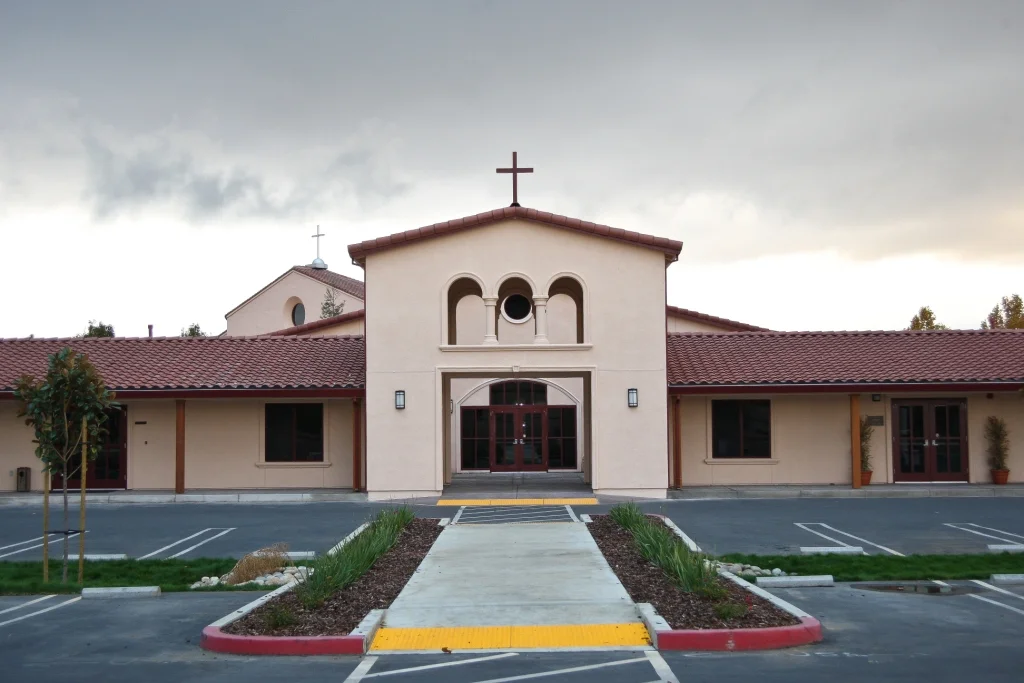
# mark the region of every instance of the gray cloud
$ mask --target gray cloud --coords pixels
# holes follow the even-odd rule
[[[1011,0],[814,2],[603,2],[598,0],[497,2],[286,3],[224,0],[216,3],[11,3],[0,13],[0,93],[56,92],[75,103],[75,126],[114,132],[85,150],[87,197],[98,216],[168,202],[190,218],[237,215],[287,219],[312,211],[383,212],[429,179],[446,189],[444,199],[471,212],[492,196],[473,194],[514,147],[538,172],[523,185],[523,203],[595,219],[611,215],[631,229],[670,233],[699,248],[707,258],[726,260],[782,251],[830,248],[865,258],[934,250],[983,260],[1024,256],[1024,86],[1024,4]],[[164,129],[183,133],[171,142],[138,144]],[[722,197],[718,208],[694,209],[706,197]],[[0,117],[0,139],[20,134]],[[721,207],[736,204],[741,219]]]

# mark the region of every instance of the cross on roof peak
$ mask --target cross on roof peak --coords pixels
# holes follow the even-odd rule
[[[505,173],[512,174],[513,186],[513,201],[510,206],[515,207],[519,207],[518,196],[518,184],[517,180],[520,173],[534,173],[533,167],[518,167],[517,160],[517,152],[513,151],[512,156],[512,167],[508,168],[497,168],[496,172],[500,174]]]

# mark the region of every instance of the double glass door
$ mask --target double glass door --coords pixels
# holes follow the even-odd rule
[[[917,400],[893,401],[894,481],[969,481],[966,429],[966,400]]]
[[[491,471],[542,471],[548,469],[545,433],[547,407],[530,405],[520,406],[491,406]]]
[[[112,409],[108,414],[108,418],[105,424],[106,432],[97,458],[88,463],[85,485],[87,489],[127,489],[127,413],[125,407]],[[82,488],[81,473],[81,456],[77,455],[69,459],[69,468],[68,487],[74,489]],[[62,487],[60,474],[54,473],[51,485],[54,489]]]

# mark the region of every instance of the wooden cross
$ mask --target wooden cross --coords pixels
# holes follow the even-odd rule
[[[497,168],[496,172],[500,174],[503,173],[509,173],[513,175],[513,201],[511,205],[513,207],[519,207],[517,192],[517,182],[518,174],[523,173],[533,173],[534,171],[533,167],[525,168],[518,167],[517,162],[517,153],[513,151],[513,163],[511,168]]]
[[[317,233],[311,237],[316,238],[317,244],[317,259],[321,258],[320,257],[319,248],[320,244],[319,239],[325,235],[320,232],[319,225],[317,225]]]

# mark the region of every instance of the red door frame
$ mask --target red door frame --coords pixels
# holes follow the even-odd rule
[[[967,399],[959,399],[908,399],[892,401],[893,482],[964,481],[969,481],[969,452],[967,428]],[[924,472],[916,473],[905,473],[900,471],[900,436],[899,407],[921,406],[923,411],[924,449]],[[959,409],[960,444],[961,462],[961,472],[937,472],[938,440],[942,438],[949,441],[951,437],[939,437],[936,431],[935,409],[942,406],[958,405]]]
[[[492,472],[525,471],[547,471],[548,467],[547,436],[547,405],[511,405],[509,406],[490,406],[490,463]],[[512,465],[498,464],[497,459],[497,449],[498,445],[496,423],[498,414],[511,414],[513,426],[514,461]],[[534,435],[533,439],[539,439],[541,450],[541,464],[525,464],[524,460],[525,432],[524,416],[528,414],[539,414],[541,418],[541,435]]]
[[[119,443],[111,443],[110,436],[114,431],[108,428],[105,442],[97,459],[89,462],[86,477],[86,489],[127,489],[127,463],[128,419],[126,406],[122,406],[113,410],[108,420],[119,420],[118,439]],[[119,461],[118,466],[119,477],[115,479],[97,479],[96,461],[109,456],[110,449],[117,449]],[[68,487],[72,489],[81,489],[80,470],[77,475],[68,479]],[[51,480],[52,489],[62,488],[62,475],[54,473]]]

